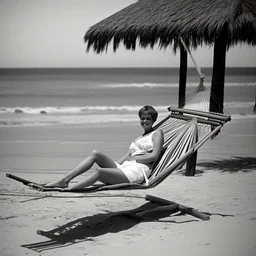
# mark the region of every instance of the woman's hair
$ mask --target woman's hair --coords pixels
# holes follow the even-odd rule
[[[138,113],[139,117],[142,118],[140,117],[144,114],[150,114],[154,122],[156,121],[158,116],[158,113],[152,106],[146,105],[140,109]]]

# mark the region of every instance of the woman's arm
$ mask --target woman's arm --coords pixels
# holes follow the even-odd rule
[[[128,159],[131,160],[135,160],[140,163],[150,163],[154,162],[158,159],[160,154],[161,154],[162,148],[164,142],[164,138],[162,130],[159,130],[154,133],[152,138],[153,144],[153,151],[144,155],[136,156],[132,156]]]
[[[125,155],[120,159],[116,162],[120,164],[121,164],[128,159],[131,155],[130,148],[127,153],[125,154],[127,155]]]

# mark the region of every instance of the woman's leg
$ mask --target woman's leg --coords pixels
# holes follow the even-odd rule
[[[95,150],[94,150],[91,155],[86,158],[76,167],[67,175],[58,181],[47,184],[46,187],[55,187],[66,188],[71,180],[80,175],[88,170],[92,167],[94,163],[98,164],[100,167],[105,168],[115,168],[117,167],[114,161],[107,156],[102,153]]]
[[[85,179],[69,188],[64,189],[67,191],[69,191],[82,189],[84,188],[92,185],[96,182],[99,181],[105,184],[109,184],[113,185],[114,184],[129,183],[129,181],[125,174],[124,175],[123,171],[117,168],[98,168],[98,169],[91,172]]]

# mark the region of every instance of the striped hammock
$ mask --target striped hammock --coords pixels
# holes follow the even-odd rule
[[[171,113],[163,120],[155,126],[155,129],[161,129],[164,134],[164,142],[161,156],[154,166],[151,174],[149,178],[146,178],[144,184],[136,184],[128,183],[113,185],[98,185],[83,189],[83,191],[96,191],[118,189],[143,189],[155,187],[168,177],[174,170],[180,169],[197,150],[208,140],[221,129],[224,124],[228,121],[230,121],[230,116],[222,114],[209,113],[202,111],[196,111],[174,108],[169,108]],[[177,114],[180,110],[182,113]]]
[[[171,113],[154,127],[156,129],[162,129],[164,136],[164,142],[162,152],[159,159],[155,164],[149,179],[145,178],[145,182],[142,184],[131,184],[103,185],[95,189],[100,190],[127,188],[128,189],[134,188],[135,189],[139,189],[155,187],[170,175],[174,171],[181,168],[196,151],[208,140],[218,133],[225,123],[231,120],[229,113],[224,114],[218,113],[209,113],[209,106],[210,92],[201,82],[194,92],[192,92],[185,105],[185,109],[175,108],[168,108]],[[88,188],[88,190],[96,190],[93,188]]]

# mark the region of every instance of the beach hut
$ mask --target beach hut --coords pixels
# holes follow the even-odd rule
[[[135,3],[130,5],[92,26],[85,34],[84,39],[87,44],[87,52],[92,48],[97,54],[107,50],[110,43],[113,43],[113,50],[116,51],[121,43],[129,50],[135,50],[137,45],[143,48],[149,47],[153,48],[156,44],[161,48],[173,47],[174,52],[180,49],[180,71],[179,94],[179,105],[182,107],[183,98],[185,98],[185,92],[187,69],[187,52],[180,40],[182,38],[185,45],[190,49],[194,49],[205,44],[214,47],[213,54],[213,69],[211,85],[210,111],[223,113],[224,91],[226,50],[235,45],[246,43],[250,45],[256,45],[256,0],[158,0],[140,0]],[[218,103],[213,99],[218,99]]]

